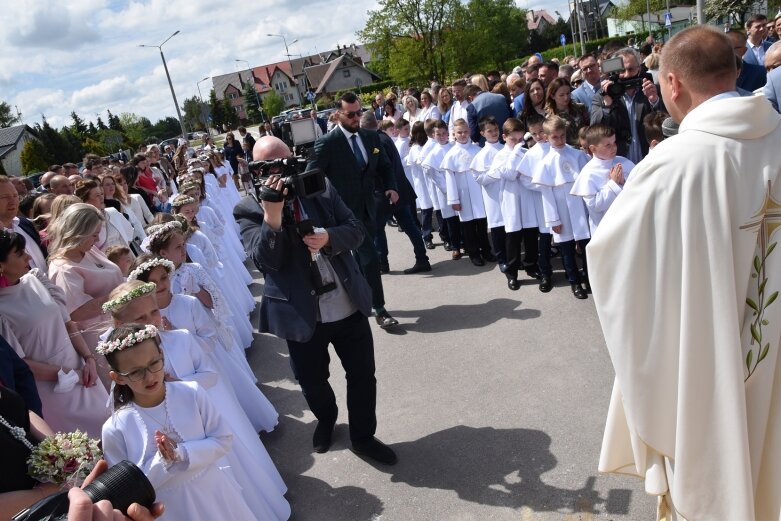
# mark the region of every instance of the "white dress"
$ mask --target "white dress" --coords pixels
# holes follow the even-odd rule
[[[541,188],[545,225],[552,228],[558,225],[563,225],[560,233],[553,232],[553,239],[557,243],[590,238],[589,226],[585,204],[581,197],[569,194],[576,178],[589,159],[582,151],[572,148],[569,144],[559,149],[552,147],[543,159],[540,166],[533,175],[532,181]]]
[[[61,290],[35,269],[23,276],[17,284],[0,289],[0,334],[13,346],[20,357],[69,369],[81,369],[84,364],[71,342],[64,322],[71,320],[65,306],[65,297]],[[78,428],[96,439],[100,434],[101,426],[111,412],[107,406],[108,396],[106,389],[100,382],[89,388],[77,382],[73,388],[66,392],[56,392],[57,381],[36,380],[36,385],[42,402],[44,418],[54,431],[70,432]]]
[[[471,165],[472,174],[477,184],[480,185],[486,216],[489,228],[495,228],[503,226],[503,222],[501,212],[501,197],[502,181],[498,178],[489,176],[488,173],[491,169],[495,158],[506,146],[497,141],[496,143],[487,143],[474,158]],[[513,149],[507,148],[509,154]]]
[[[254,383],[257,381],[246,360],[243,350],[232,344],[226,346],[218,334],[216,323],[210,311],[195,297],[174,294],[168,307],[160,309],[161,313],[175,328],[187,330],[200,341],[203,349],[235,396],[256,431],[272,431],[278,422],[278,414],[273,406]]]
[[[622,164],[625,183],[634,167],[634,163],[623,157],[617,155],[614,159],[603,160],[596,157],[592,158],[581,171],[571,190],[571,195],[579,196],[584,199],[588,212],[590,232],[593,235],[606,212],[621,192],[623,187],[609,178],[610,169],[616,164]]]
[[[285,520],[290,516],[290,507],[284,499],[268,481],[255,483],[250,490],[243,489],[236,479],[236,469],[229,466],[231,462],[232,446],[235,442],[230,426],[201,387],[188,382],[167,382],[164,403],[152,408],[143,408],[133,403],[118,409],[104,424],[102,437],[104,456],[110,466],[127,459],[138,466],[148,478],[155,489],[157,500],[165,505],[165,513],[160,519],[213,521],[219,519],[244,520]],[[155,430],[167,433],[176,442],[184,460],[170,464],[161,457],[154,440]]]
[[[445,171],[447,203],[451,205],[460,204],[461,208],[457,213],[461,222],[466,222],[486,217],[485,207],[483,202],[481,186],[477,184],[471,171],[471,162],[481,149],[478,145],[470,142],[466,144],[455,143],[443,160],[442,166]]]
[[[223,292],[203,267],[196,263],[182,263],[171,276],[171,291],[175,294],[182,294],[196,295],[202,288],[209,293],[213,302],[213,312],[217,321],[230,328],[236,340],[242,348],[248,348],[253,342],[253,330],[247,314],[240,308],[240,304],[230,299],[226,299]]]
[[[431,150],[421,163],[425,174],[433,186],[433,194],[437,199],[442,216],[445,219],[456,216],[455,210],[447,203],[445,175],[442,166],[444,158],[453,145],[450,143],[443,145],[436,143]]]

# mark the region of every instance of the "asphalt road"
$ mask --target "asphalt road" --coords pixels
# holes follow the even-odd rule
[[[311,440],[315,422],[291,373],[284,341],[260,334],[247,354],[265,393],[281,413],[278,429],[261,437],[288,486],[294,520],[302,521],[641,520],[655,516],[655,500],[646,494],[637,478],[598,474],[597,467],[605,417],[614,376],[592,300],[575,300],[555,258],[555,289],[546,295],[538,291],[536,282],[526,278],[520,291],[511,292],[496,265],[475,268],[466,257],[454,262],[440,245],[429,253],[434,270],[428,274],[402,275],[401,270],[413,264],[412,250],[405,235],[388,228],[391,273],[383,276],[388,311],[402,323],[392,333],[382,331],[373,323],[378,386],[378,438],[395,448],[400,462],[391,467],[366,462],[349,451],[344,374],[336,356],[332,355],[331,380],[341,409],[331,450],[325,454],[313,454]],[[259,295],[262,278],[253,289]]]

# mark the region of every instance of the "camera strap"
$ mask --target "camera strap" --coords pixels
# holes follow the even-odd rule
[[[296,224],[300,223],[303,218],[303,214],[301,205],[297,196],[292,199],[293,213]]]

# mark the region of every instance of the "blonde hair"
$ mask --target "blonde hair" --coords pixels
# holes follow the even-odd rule
[[[121,284],[111,291],[107,298],[107,302],[117,300],[138,288],[147,284],[148,283],[138,280],[130,280]],[[118,321],[121,321],[121,315],[127,305],[135,299],[132,299],[119,306],[112,308],[110,312],[113,318]],[[140,296],[147,296],[151,295],[154,296],[154,293],[147,293]]]
[[[105,219],[100,210],[89,204],[79,202],[68,206],[56,220],[52,217],[52,223],[48,228],[48,235],[50,240],[49,248],[52,253],[51,258],[60,257],[66,252],[75,248],[87,237],[95,233],[96,229]]]
[[[490,90],[487,79],[484,75],[480,74],[473,74],[470,79],[470,83],[477,86],[484,92],[489,92]]]

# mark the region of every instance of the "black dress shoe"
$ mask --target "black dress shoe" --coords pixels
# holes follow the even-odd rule
[[[435,246],[433,242],[429,240],[424,242],[426,249],[432,250],[435,249]]]
[[[397,325],[398,321],[391,316],[387,311],[384,311],[378,314],[377,314],[375,318],[376,322],[382,329],[386,329],[393,326]]]
[[[499,263],[499,269],[501,273],[506,273],[508,269],[509,269],[507,264],[505,263]]]
[[[387,274],[390,272],[389,265],[390,264],[385,264],[381,263],[380,266],[380,273],[383,274]]]
[[[354,453],[362,457],[368,458],[387,465],[393,465],[398,461],[395,453],[392,449],[375,438],[373,436],[371,439],[360,442],[353,442],[351,449]]]
[[[485,261],[483,259],[480,255],[475,255],[477,256],[470,256],[470,259],[473,265],[480,267],[485,265]]]
[[[447,251],[452,251],[452,246],[449,242],[445,242],[444,241],[443,246],[446,252]]]
[[[315,429],[313,436],[313,448],[316,453],[323,453],[327,452],[331,445],[332,441],[332,435],[335,423],[336,422],[321,422],[319,421]]]
[[[577,299],[586,299],[588,298],[587,294],[584,289],[583,289],[579,283],[571,285],[573,294]]]
[[[539,270],[535,269],[528,269],[526,270],[525,270],[527,275],[531,278],[538,280],[541,280],[543,277]]]
[[[490,253],[482,253],[481,255],[484,261],[489,262],[496,262],[497,260],[496,256],[489,252]]]
[[[520,289],[521,285],[517,278],[517,273],[509,271],[504,274],[506,275],[508,288],[513,291],[516,291]]]
[[[430,272],[432,268],[428,261],[423,261],[421,262],[417,262],[410,268],[404,270],[403,273],[406,274],[412,274],[424,272]]]
[[[540,282],[539,286],[539,290],[544,293],[550,292],[552,288],[552,282],[550,278],[548,277],[543,276]]]

